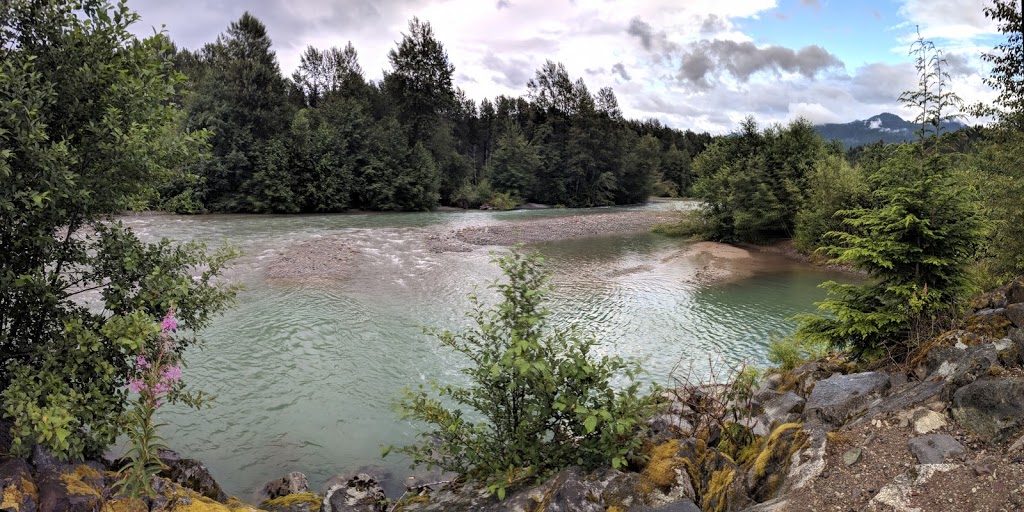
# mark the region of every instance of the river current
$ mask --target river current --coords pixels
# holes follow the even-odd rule
[[[251,499],[264,483],[293,471],[304,471],[315,489],[336,474],[364,466],[378,466],[394,475],[392,493],[408,473],[408,461],[394,455],[381,459],[381,446],[410,442],[418,426],[399,420],[391,405],[403,388],[432,380],[457,382],[462,361],[423,332],[424,327],[458,328],[467,324],[468,294],[476,290],[487,303],[494,297],[485,286],[499,275],[488,246],[465,252],[432,252],[422,241],[428,233],[504,222],[615,211],[614,209],[504,212],[454,212],[280,216],[209,215],[205,216],[141,215],[121,219],[145,239],[200,240],[213,247],[228,242],[245,252],[226,276],[245,285],[235,305],[203,332],[204,347],[188,353],[184,379],[217,397],[212,406],[198,411],[171,406],[161,411],[166,443],[184,456],[201,459],[229,494]],[[792,315],[811,311],[824,294],[817,284],[838,276],[783,260],[780,256],[754,253],[758,268],[743,278],[710,283],[694,278],[711,263],[706,255],[687,253],[688,243],[649,233],[544,242],[530,246],[544,254],[554,275],[549,304],[555,325],[575,324],[600,340],[601,351],[641,359],[649,382],[669,384],[691,365],[698,374],[707,371],[708,361],[752,361],[763,364],[766,343],[793,331]],[[266,270],[291,248],[325,239],[341,240],[352,250],[352,270],[342,278],[311,280],[271,279]],[[654,203],[639,209],[688,208],[692,203]]]

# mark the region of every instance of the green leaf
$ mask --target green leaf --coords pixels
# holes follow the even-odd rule
[[[596,428],[598,422],[598,418],[594,415],[592,415],[587,417],[584,423],[584,426],[588,434],[593,432]]]

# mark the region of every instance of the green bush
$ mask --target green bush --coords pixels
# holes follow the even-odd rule
[[[513,197],[506,193],[494,193],[487,202],[488,205],[494,209],[506,211],[514,209],[520,202],[517,198]]]
[[[767,355],[768,360],[784,371],[792,370],[804,362],[819,359],[828,353],[827,344],[792,336],[779,339],[773,339],[769,344]]]
[[[679,237],[703,239],[708,235],[708,226],[706,218],[698,211],[683,213],[677,221],[658,224],[652,227],[650,232],[675,237]]]
[[[427,423],[431,428],[421,434],[421,442],[399,449],[413,458],[414,465],[436,466],[485,483],[502,499],[507,486],[526,479],[541,478],[563,467],[578,465],[588,469],[609,465],[616,468],[626,465],[637,454],[647,401],[637,397],[639,383],[634,380],[640,369],[636,362],[596,353],[597,340],[582,336],[574,329],[552,329],[548,324],[549,313],[542,305],[549,288],[549,275],[538,255],[524,255],[517,250],[496,260],[507,280],[492,284],[503,300],[489,309],[472,295],[474,326],[463,332],[434,332],[442,344],[465,356],[470,364],[461,371],[469,378],[467,386],[431,384],[430,389],[407,390],[396,406],[402,417]],[[613,381],[624,378],[630,383],[619,392],[613,386]]]

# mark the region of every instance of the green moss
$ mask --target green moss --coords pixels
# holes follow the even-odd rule
[[[269,509],[278,508],[286,508],[300,504],[309,504],[311,512],[317,512],[321,510],[322,502],[321,498],[314,493],[310,492],[305,493],[291,494],[271,500],[268,500],[261,503],[260,507]]]

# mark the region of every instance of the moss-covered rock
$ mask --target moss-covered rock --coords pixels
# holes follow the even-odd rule
[[[8,459],[0,462],[0,510],[18,512],[37,512],[39,503],[38,491],[32,477],[31,470],[27,463],[21,459]]]
[[[290,494],[262,502],[260,507],[270,512],[320,512],[323,504],[323,499],[319,494],[311,492],[303,492],[305,493]]]

